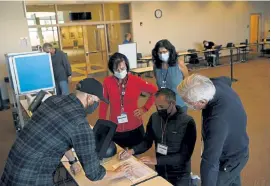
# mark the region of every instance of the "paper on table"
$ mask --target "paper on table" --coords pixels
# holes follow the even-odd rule
[[[122,161],[112,166],[115,169],[124,164],[127,164],[131,166],[132,168],[132,173],[133,174],[125,176],[133,183],[136,183],[140,181],[146,177],[148,177],[152,176],[153,173],[151,169],[145,165],[141,163],[135,159],[133,158],[129,158],[129,159]]]

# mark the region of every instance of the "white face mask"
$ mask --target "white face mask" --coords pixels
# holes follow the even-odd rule
[[[169,52],[163,54],[159,54],[159,59],[164,62],[168,62],[169,56]]]
[[[114,76],[118,78],[119,79],[124,79],[125,78],[127,74],[127,70],[124,70],[120,72],[114,71]]]

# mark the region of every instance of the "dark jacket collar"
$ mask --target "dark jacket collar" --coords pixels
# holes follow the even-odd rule
[[[71,98],[69,99],[71,99],[76,103],[74,104],[78,105],[78,107],[85,117],[87,116],[86,111],[81,101],[77,98],[75,94],[72,93],[72,94],[67,95]]]

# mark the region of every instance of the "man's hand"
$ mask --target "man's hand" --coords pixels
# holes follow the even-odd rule
[[[140,162],[141,160],[144,164],[151,165],[157,165],[157,161],[156,157],[151,157],[148,156],[140,158]]]
[[[128,174],[131,174],[132,173],[132,169],[130,165],[125,164],[118,167],[118,168],[114,170],[115,174],[114,179],[115,177],[115,179],[124,177]]]
[[[140,109],[136,109],[134,112],[134,116],[138,118],[142,118],[140,117],[147,111],[143,108],[138,108]]]
[[[124,160],[129,158],[134,154],[134,150],[132,149],[130,150],[125,150],[120,152],[119,154],[119,158],[120,160]]]
[[[72,81],[72,76],[69,76],[68,78],[68,82],[71,83]]]
[[[81,165],[80,167],[79,162],[77,162],[75,163],[70,166],[71,172],[75,175],[81,171]]]

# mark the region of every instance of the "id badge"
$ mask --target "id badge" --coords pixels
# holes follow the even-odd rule
[[[168,146],[158,143],[157,149],[157,153],[159,153],[163,155],[167,155],[168,147]]]
[[[121,115],[117,117],[118,123],[119,124],[127,123],[128,122],[128,118],[126,113],[125,113],[121,114]]]
[[[161,88],[166,88],[166,81],[162,81],[162,85]]]

